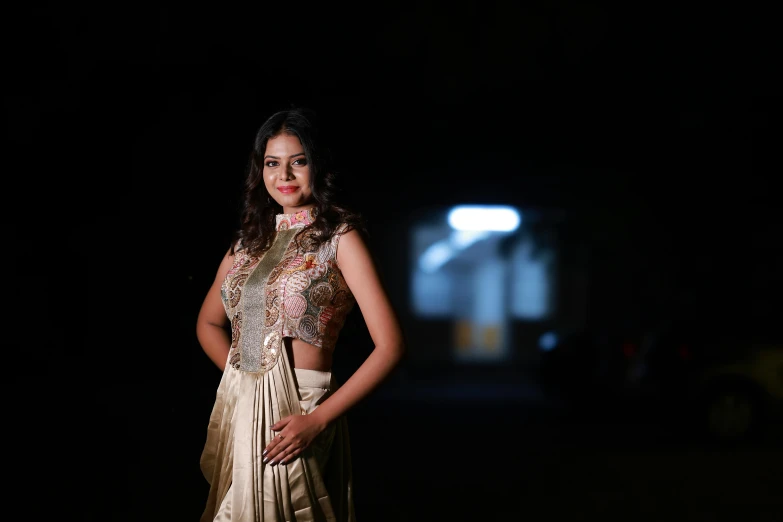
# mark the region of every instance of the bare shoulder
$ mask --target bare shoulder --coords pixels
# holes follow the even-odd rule
[[[346,232],[341,232],[336,254],[337,258],[337,263],[341,266],[345,265],[349,266],[356,262],[365,258],[369,259],[371,256],[367,244],[359,231],[353,229]]]
[[[216,279],[221,281],[225,278],[229,271],[233,266],[235,262],[236,258],[236,252],[233,254],[231,254],[231,247],[225,253],[221,261],[216,274]]]

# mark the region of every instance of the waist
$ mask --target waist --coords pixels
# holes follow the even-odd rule
[[[332,352],[310,344],[300,339],[285,336],[284,340],[290,359],[291,366],[297,370],[301,369],[322,372],[330,372],[332,365]]]

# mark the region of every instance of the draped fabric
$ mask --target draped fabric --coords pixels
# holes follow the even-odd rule
[[[272,466],[263,463],[262,451],[275,435],[268,427],[287,415],[311,413],[334,390],[335,384],[330,372],[291,369],[285,344],[281,344],[282,353],[274,367],[265,373],[243,372],[227,366],[218,388],[216,401],[209,421],[206,444],[201,457],[201,469],[210,485],[207,503],[201,521],[228,522],[287,521],[355,521],[353,498],[349,439],[346,418],[341,417],[320,434],[300,456],[288,464]]]

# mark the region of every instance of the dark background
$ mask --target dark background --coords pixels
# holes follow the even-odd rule
[[[243,170],[256,128],[272,111],[299,102],[317,110],[334,138],[348,199],[366,215],[379,267],[406,327],[411,322],[396,249],[405,217],[423,208],[473,201],[562,210],[574,224],[573,241],[587,246],[595,265],[592,284],[602,289],[588,316],[606,328],[624,321],[617,311],[643,302],[647,313],[660,316],[687,298],[690,310],[722,327],[779,342],[781,276],[777,180],[780,170],[779,42],[772,16],[754,7],[617,5],[560,1],[527,3],[487,2],[292,6],[285,4],[195,6],[191,4],[48,5],[8,12],[5,68],[8,207],[21,208],[13,241],[22,336],[9,356],[23,401],[15,402],[35,466],[22,466],[23,490],[53,489],[42,476],[58,468],[57,502],[31,504],[93,520],[195,520],[207,493],[197,463],[218,375],[195,341],[195,316],[236,224]],[[673,449],[616,417],[578,422],[505,395],[484,397],[466,392],[468,401],[370,399],[353,414],[359,520],[491,520],[627,516],[640,520],[771,520],[782,512],[780,501],[762,493],[781,484],[770,471],[774,450],[711,453],[701,445]],[[354,318],[342,342],[352,349],[337,355],[335,372],[349,373],[370,350],[360,320]],[[438,387],[459,389],[482,370],[440,368]],[[436,375],[410,359],[397,373],[418,383]],[[519,456],[513,466],[482,469],[484,463],[503,462],[507,450]],[[428,350],[411,339],[410,350]]]

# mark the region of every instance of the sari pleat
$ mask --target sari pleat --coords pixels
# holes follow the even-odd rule
[[[280,343],[281,354],[274,367],[263,373],[244,372],[227,365],[220,383],[208,426],[207,439],[201,458],[201,469],[210,485],[207,505],[201,518],[201,522],[240,522],[277,521],[320,522],[355,521],[349,444],[346,419],[342,417],[324,430],[300,456],[287,464],[271,466],[263,462],[262,452],[276,434],[269,427],[282,418],[296,414],[310,413],[336,388],[331,373],[291,369],[285,343]],[[297,377],[301,373],[303,381],[317,381],[297,384]]]

